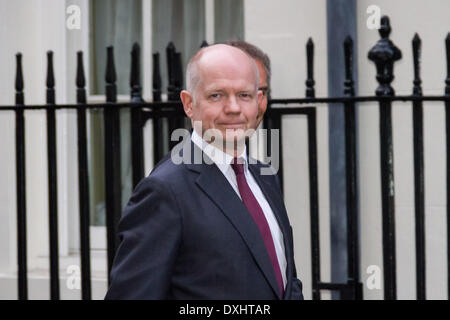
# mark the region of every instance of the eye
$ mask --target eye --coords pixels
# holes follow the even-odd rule
[[[209,98],[213,100],[216,100],[220,98],[221,96],[221,94],[219,93],[213,93],[209,95]]]
[[[251,98],[251,94],[247,93],[241,93],[240,96],[241,98],[246,99],[250,99]]]

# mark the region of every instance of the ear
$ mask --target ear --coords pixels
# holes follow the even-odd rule
[[[193,114],[193,96],[190,92],[186,90],[182,90],[180,93],[180,97],[183,105],[184,110],[186,114],[189,118],[192,118]]]
[[[257,93],[257,101],[258,111],[257,116],[258,116],[261,104],[263,103],[263,94],[262,90],[258,90]]]

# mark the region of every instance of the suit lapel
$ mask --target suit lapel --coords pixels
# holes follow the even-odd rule
[[[187,164],[188,168],[199,173],[196,183],[219,208],[237,230],[249,249],[257,264],[262,271],[267,281],[268,281],[276,295],[281,299],[274,271],[270,259],[258,228],[247,209],[232,187],[215,164],[210,164]],[[191,142],[192,146],[191,150],[192,154],[197,153],[202,151]]]

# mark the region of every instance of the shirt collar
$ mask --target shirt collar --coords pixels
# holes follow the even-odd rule
[[[230,155],[222,151],[222,150],[207,142],[194,130],[193,131],[191,137],[192,142],[196,144],[217,166],[225,175],[228,170],[232,167],[230,165],[234,157]],[[248,170],[248,164],[246,150],[246,146],[244,146],[244,150],[238,158],[242,158],[244,161],[244,171]]]

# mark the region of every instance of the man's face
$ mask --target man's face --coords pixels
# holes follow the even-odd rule
[[[218,129],[227,143],[245,138],[244,132],[249,129],[256,129],[258,107],[262,99],[262,93],[257,90],[254,66],[250,58],[234,48],[215,55],[202,57],[198,64],[199,81],[194,92],[195,98],[185,91],[182,95],[183,105],[188,116],[194,121],[202,121],[202,133],[209,129]]]
[[[261,60],[257,59],[254,60],[258,68],[259,72],[259,82],[258,89],[262,91],[263,95],[261,103],[259,105],[258,109],[257,122],[256,126],[260,126],[259,125],[263,118],[263,116],[267,108],[268,98],[268,86],[266,69],[265,69],[263,64]]]

